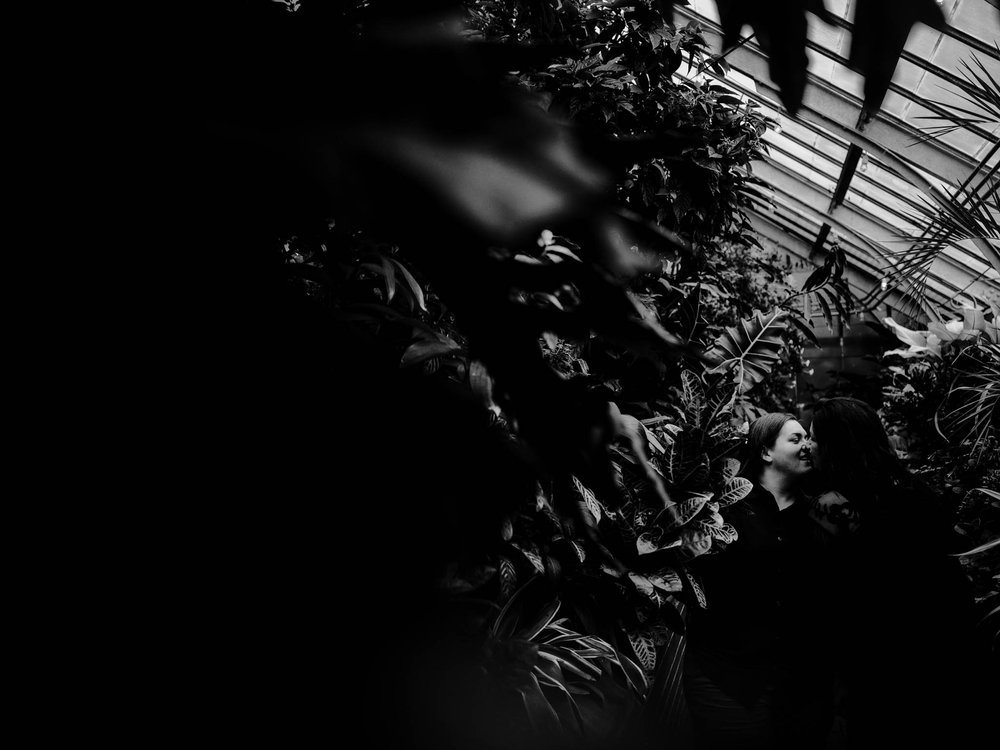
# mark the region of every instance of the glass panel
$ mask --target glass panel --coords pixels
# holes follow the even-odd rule
[[[944,7],[949,24],[962,31],[990,45],[1000,36],[1000,11],[989,2],[985,0],[946,0]]]

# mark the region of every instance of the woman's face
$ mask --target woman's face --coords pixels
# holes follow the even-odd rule
[[[795,420],[790,420],[784,424],[772,447],[764,451],[765,462],[781,473],[790,476],[799,476],[808,472],[812,467],[811,447],[808,434],[801,424]]]
[[[820,443],[815,432],[815,422],[811,426],[811,432],[809,440],[810,446],[810,455],[813,468],[819,472],[821,469],[821,452]]]

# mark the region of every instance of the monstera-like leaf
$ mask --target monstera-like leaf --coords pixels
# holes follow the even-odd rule
[[[731,369],[735,370],[735,379],[740,393],[744,393],[762,381],[780,359],[779,353],[785,344],[780,334],[784,329],[784,318],[786,314],[783,310],[776,309],[765,315],[757,311],[753,318],[741,320],[738,327],[730,327],[717,339],[713,348],[706,356],[715,366],[710,369],[709,373],[723,373]]]

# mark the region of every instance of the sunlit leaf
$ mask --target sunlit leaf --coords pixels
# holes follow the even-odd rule
[[[733,370],[741,393],[747,391],[762,380],[780,360],[779,352],[785,346],[780,334],[783,329],[784,311],[777,309],[766,315],[757,312],[753,318],[741,320],[738,328],[729,327],[716,341],[714,347],[708,354],[709,361],[718,363],[708,372],[721,373]]]
[[[753,484],[750,480],[743,477],[732,476],[727,482],[722,493],[718,496],[717,501],[720,507],[726,507],[735,503],[745,498],[752,490]],[[738,470],[739,462],[735,462]]]

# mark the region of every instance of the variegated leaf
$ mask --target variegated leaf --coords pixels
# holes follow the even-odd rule
[[[602,515],[599,503],[593,493],[581,483],[578,478],[574,476],[573,479],[574,488],[582,499],[583,502],[593,517],[596,523],[600,522]]]
[[[731,458],[728,458],[723,461],[723,466],[722,471],[724,480],[728,482],[731,479],[737,475],[741,464],[739,460]]]
[[[631,571],[628,576],[639,592],[644,594],[649,597],[653,598],[655,595],[654,587],[647,577]]]
[[[681,533],[681,544],[677,553],[678,557],[683,563],[708,552],[711,548],[712,544],[712,537],[702,529],[698,528],[685,528]]]
[[[629,639],[634,650],[645,672],[650,675],[654,672],[656,663],[656,656],[655,645],[652,639],[646,635],[634,634],[629,634]]]
[[[499,559],[499,564],[498,569],[499,573],[501,597],[501,601],[506,602],[516,589],[517,579],[516,569],[512,562],[505,556],[501,555]]]
[[[539,573],[544,573],[545,569],[541,558],[539,554],[533,550],[527,549],[519,545],[515,544],[513,546],[519,550]]]
[[[676,440],[671,443],[666,452],[662,464],[667,478],[670,483],[675,485],[679,483],[684,464],[684,449],[682,441]]]
[[[671,508],[662,511],[655,521],[663,529],[664,533],[668,533],[686,524],[697,515],[712,497],[712,493],[698,493]]]
[[[709,529],[709,533],[716,539],[729,545],[738,539],[738,535],[734,527],[729,524],[723,524],[720,526],[711,526]]]
[[[736,396],[737,390],[736,384],[721,383],[706,399],[706,410],[705,427],[713,426],[729,417],[723,415],[729,415]]]
[[[752,490],[753,484],[750,480],[743,477],[733,477],[727,483],[724,488],[723,492],[718,498],[719,505],[724,508],[745,498]]]
[[[702,420],[705,407],[705,393],[703,385],[699,377],[688,369],[681,372],[682,388],[682,401],[686,422],[689,426],[698,427],[702,426]]]
[[[698,604],[702,609],[707,608],[708,604],[704,591],[696,576],[686,569],[683,569],[684,575],[694,594]]]
[[[646,532],[640,535],[636,539],[636,544],[637,550],[640,555],[652,553],[659,549],[657,542],[660,536],[658,529],[655,533],[651,531]]]
[[[671,593],[680,592],[683,587],[681,577],[674,568],[664,568],[656,573],[648,576],[649,581],[656,587],[666,592]]]
[[[698,488],[705,484],[708,479],[710,472],[710,462],[707,455],[701,453],[691,464],[689,469],[682,477],[679,483],[682,487],[693,489]]]
[[[653,431],[643,425],[644,433],[651,450],[656,453],[662,455],[666,450],[656,437]]]

